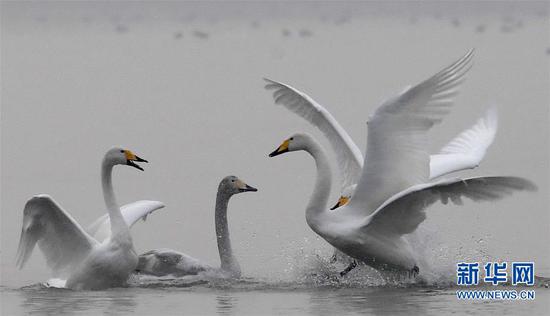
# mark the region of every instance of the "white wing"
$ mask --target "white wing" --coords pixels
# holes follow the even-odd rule
[[[496,108],[490,108],[484,117],[479,119],[477,123],[457,136],[441,149],[440,153],[431,156],[430,165],[430,178],[432,179],[449,173],[467,169],[471,169],[477,167],[484,157],[488,148],[494,140],[497,131],[498,123]]]
[[[291,111],[297,114],[316,127],[327,137],[332,148],[336,155],[341,178],[342,185],[341,189],[357,183],[363,163],[363,158],[361,152],[348,134],[336,120],[327,110],[306,94],[286,84],[264,78],[268,82],[265,89],[274,89],[273,96],[276,103],[284,106]]]
[[[32,198],[26,203],[24,210],[23,225],[17,255],[17,266],[21,269],[29,258],[36,243],[37,243],[46,258],[48,266],[53,270],[54,276],[63,276],[79,263],[87,257],[92,248],[96,246],[98,242],[85,232],[79,224],[54,201],[50,196],[44,195],[40,195]]]
[[[464,197],[476,202],[498,200],[517,191],[536,191],[536,186],[531,182],[523,178],[515,177],[498,177],[478,177],[466,179],[447,179],[432,183],[416,185],[395,195],[378,208],[372,215],[366,218],[364,226],[367,229],[373,229],[379,231],[383,231],[385,235],[399,236],[413,232],[426,217],[424,210],[431,205],[438,201],[447,204],[449,200],[458,205],[462,204],[461,198]]]
[[[457,92],[456,88],[462,81],[471,64],[473,51],[471,50],[459,60],[428,79],[413,87],[406,90],[396,97],[384,102],[370,119],[368,123],[368,132],[366,160],[357,188],[354,195],[346,209],[358,215],[366,216],[376,209],[386,200],[395,194],[413,185],[426,182],[429,178],[429,163],[430,157],[427,151],[427,140],[426,133],[434,124],[439,123],[450,110],[452,103],[452,98]]]
[[[131,227],[140,219],[146,220],[146,217],[153,212],[166,206],[161,202],[157,201],[141,200],[143,201],[138,201],[125,205],[120,208],[123,217],[128,227]],[[111,231],[109,214],[105,214],[92,223],[86,230],[91,235],[100,242],[110,237]]]

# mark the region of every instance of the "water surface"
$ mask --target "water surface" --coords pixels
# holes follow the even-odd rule
[[[536,299],[532,301],[458,301],[455,295],[457,288],[429,286],[375,286],[357,287],[326,285],[315,286],[300,284],[255,282],[251,280],[236,282],[218,282],[214,284],[182,284],[169,286],[151,285],[143,287],[135,285],[128,288],[111,289],[106,291],[75,291],[60,289],[45,288],[39,284],[19,289],[2,287],[2,315],[24,314],[81,315],[96,315],[102,313],[109,315],[146,315],[161,314],[170,315],[179,314],[206,315],[210,314],[229,315],[334,315],[338,314],[355,315],[391,315],[398,314],[421,315],[464,314],[535,315],[542,315],[548,312],[550,297],[550,290],[545,288],[536,288]],[[498,289],[513,289],[499,286]]]

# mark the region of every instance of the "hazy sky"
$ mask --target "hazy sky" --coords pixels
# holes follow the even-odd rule
[[[149,3],[2,3],[1,54],[1,283],[15,287],[47,280],[49,273],[42,255],[37,248],[22,272],[14,267],[24,204],[33,194],[48,193],[84,226],[105,213],[99,180],[100,162],[105,151],[114,145],[124,146],[150,161],[143,172],[121,166],[114,170],[115,191],[121,204],[145,198],[164,201],[168,207],[132,229],[137,252],[163,247],[176,249],[217,265],[213,212],[217,183],[226,175],[235,174],[260,191],[234,196],[229,206],[230,232],[244,275],[286,280],[295,268],[297,258],[319,252],[328,254],[330,248],[305,224],[304,209],[312,189],[315,171],[312,159],[302,152],[268,159],[267,154],[293,133],[306,130],[318,138],[334,158],[321,134],[286,109],[274,105],[271,94],[263,89],[262,76],[281,80],[307,92],[332,112],[364,152],[367,117],[384,99],[429,76],[463,55],[469,48],[477,48],[474,63],[450,116],[432,132],[434,152],[460,131],[474,123],[489,105],[498,105],[500,119],[497,137],[480,168],[460,175],[517,175],[533,180],[540,188],[536,194],[521,193],[490,205],[467,202],[462,207],[434,204],[420,230],[428,241],[427,259],[446,268],[467,257],[536,261],[537,270],[550,274],[548,243],[550,239],[549,192],[549,69],[550,53],[548,3],[436,4],[410,5],[290,3],[267,4],[233,3],[229,4]],[[335,174],[332,200],[337,199],[338,179]]]

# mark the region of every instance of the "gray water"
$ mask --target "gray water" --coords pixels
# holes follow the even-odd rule
[[[2,287],[2,314],[11,315],[38,312],[142,314],[338,314],[455,313],[542,314],[549,310],[549,290],[538,287],[535,302],[463,302],[455,299],[455,264],[461,261],[535,261],[537,275],[550,276],[550,211],[550,123],[550,23],[547,2],[391,2],[257,3],[127,2],[1,2],[1,144],[0,283]],[[469,48],[476,48],[474,63],[450,116],[431,133],[434,153],[459,132],[473,124],[491,104],[499,108],[499,131],[481,166],[456,176],[509,175],[526,177],[538,185],[538,193],[516,195],[492,204],[434,205],[412,239],[424,262],[422,284],[388,284],[371,271],[354,271],[348,281],[320,282],[308,280],[309,274],[337,274],[338,270],[318,258],[329,258],[332,248],[308,228],[303,214],[314,180],[314,164],[303,152],[268,159],[267,154],[294,132],[309,132],[330,148],[320,133],[280,106],[274,106],[271,94],[263,89],[263,77],[283,81],[310,94],[337,118],[364,153],[367,118],[384,99],[421,80],[463,55]],[[219,264],[213,220],[214,194],[221,177],[234,173],[260,191],[234,197],[229,204],[229,222],[233,247],[246,278],[240,282],[135,284],[128,288],[94,292],[77,292],[41,287],[51,274],[38,248],[21,271],[14,267],[24,203],[35,194],[48,193],[83,226],[105,213],[99,182],[99,163],[105,151],[113,145],[124,146],[150,161],[142,174],[122,167],[115,169],[114,185],[119,202],[126,203],[141,199],[161,200],[168,206],[131,229],[135,247],[139,253],[160,247],[178,249],[215,266]],[[338,198],[338,179],[335,173],[331,201]]]
[[[339,314],[352,315],[393,315],[398,314],[421,315],[469,314],[532,315],[543,315],[548,313],[550,294],[550,290],[543,288],[536,288],[536,300],[529,301],[458,301],[455,294],[456,288],[413,286],[389,286],[357,287],[326,285],[274,284],[244,280],[214,284],[135,287],[102,291],[74,291],[59,289],[46,289],[39,285],[30,286],[22,289],[10,289],[2,288],[2,315],[29,314],[74,315],[96,315],[102,313],[108,315],[174,315],[178,314],[195,315],[333,315]],[[499,287],[499,289],[513,289],[510,287]]]

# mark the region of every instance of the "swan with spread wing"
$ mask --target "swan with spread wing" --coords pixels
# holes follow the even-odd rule
[[[48,266],[52,269],[54,277],[67,280],[66,287],[73,289],[101,289],[124,285],[137,264],[138,258],[135,252],[129,229],[135,222],[156,210],[165,206],[160,202],[154,201],[138,201],[119,208],[112,185],[112,168],[117,165],[128,165],[144,171],[136,162],[148,162],[130,151],[116,147],[109,150],[105,155],[102,162],[101,175],[103,194],[108,214],[100,218],[86,230],[80,225],[48,195],[38,195],[30,199],[26,204],[24,209],[22,231],[17,254],[17,264],[19,268],[23,268],[37,243],[46,258]]]
[[[360,177],[364,159],[356,144],[345,130],[328,110],[317,102],[313,98],[301,91],[287,84],[268,79],[263,79],[267,82],[266,89],[272,90],[275,103],[280,104],[303,118],[321,131],[328,140],[337,159],[337,165],[340,176],[340,189],[341,195],[337,203],[331,209],[335,209],[346,204],[352,197]],[[429,178],[433,179],[450,173],[477,167],[485,155],[486,151],[493,142],[497,129],[496,109],[489,109],[485,116],[479,119],[474,126],[462,132],[441,149],[439,153],[430,156],[430,166]],[[447,97],[451,97],[456,93],[456,89],[449,90],[456,87],[471,64],[474,50],[470,50],[456,65],[456,69],[448,69],[458,77],[454,85],[446,87]]]
[[[437,201],[461,204],[463,198],[479,201],[498,200],[516,191],[534,191],[536,186],[524,178],[506,176],[442,179],[430,182],[430,156],[427,150],[427,132],[448,114],[452,105],[451,99],[469,66],[471,51],[462,58],[433,76],[383,103],[370,118],[368,124],[367,149],[361,175],[352,198],[347,204],[333,211],[328,211],[327,204],[331,186],[331,176],[330,164],[322,147],[310,135],[298,133],[285,140],[270,156],[275,156],[288,152],[303,150],[313,156],[317,169],[317,175],[313,192],[306,208],[306,221],[311,228],[333,246],[348,255],[380,270],[418,272],[417,260],[414,252],[405,235],[413,232],[426,217],[425,210]]]
[[[232,251],[227,218],[227,211],[229,200],[233,195],[245,192],[257,192],[256,188],[250,186],[235,176],[227,176],[221,180],[217,192],[215,208],[215,226],[219,256],[221,264],[219,268],[215,268],[188,255],[171,249],[158,249],[149,251],[139,256],[139,263],[136,270],[141,273],[150,275],[159,276],[171,275],[176,277],[188,275],[195,275],[206,272],[214,272],[216,276],[220,277],[239,278],[241,275],[241,270],[237,260]]]

